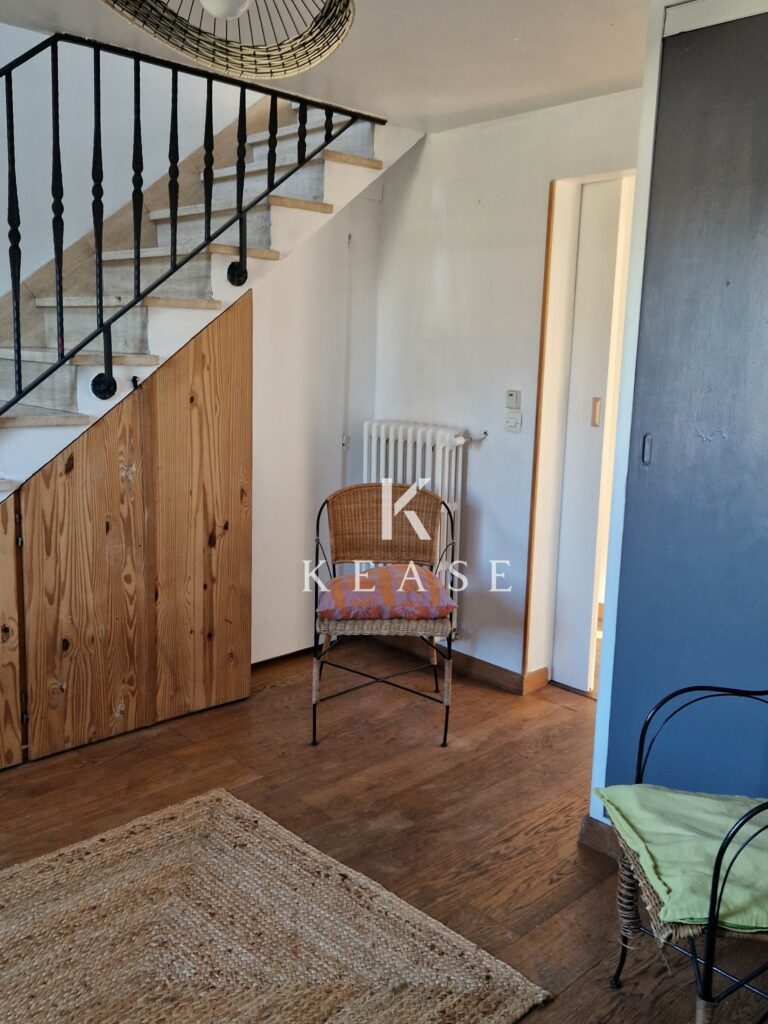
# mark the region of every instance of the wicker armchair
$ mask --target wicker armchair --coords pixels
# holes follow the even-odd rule
[[[621,985],[621,976],[633,936],[643,934],[652,936],[662,947],[670,947],[691,960],[697,994],[694,1024],[709,1024],[714,1021],[717,1007],[733,993],[745,989],[768,1001],[768,992],[755,984],[760,975],[768,971],[768,962],[762,963],[740,979],[716,964],[718,941],[723,938],[745,937],[745,933],[721,926],[723,894],[733,867],[739,857],[757,837],[768,831],[768,801],[754,806],[734,823],[723,838],[713,865],[709,894],[709,915],[705,924],[694,924],[661,920],[662,903],[659,894],[649,880],[637,854],[615,829],[620,849],[617,905],[620,929],[620,951],[618,963],[610,985],[618,989]],[[647,716],[642,728],[638,749],[635,784],[643,784],[648,761],[659,734],[669,722],[690,706],[722,697],[735,698],[768,705],[768,691],[753,691],[722,687],[687,687],[672,693],[660,701]],[[648,926],[641,921],[638,897],[642,897],[648,916]],[[749,939],[768,940],[768,930],[762,932],[749,931]],[[724,979],[728,984],[715,991],[716,978]],[[768,1011],[757,1018],[757,1024],[768,1023]],[[697,949],[696,939],[703,939],[703,956]],[[766,897],[768,901],[768,868],[765,875]],[[664,715],[659,725],[657,718],[663,711]]]
[[[315,576],[313,677],[312,682],[312,745],[317,745],[317,712],[320,703],[377,683],[384,684],[444,705],[442,747],[446,747],[451,700],[452,644],[455,628],[455,611],[436,617],[397,617],[398,605],[383,596],[381,617],[324,617],[321,610],[323,591],[328,589]],[[453,515],[447,504],[436,493],[402,484],[390,484],[385,492],[383,484],[370,483],[345,487],[331,494],[319,508],[316,525],[315,563],[327,565],[331,588],[339,582],[338,567],[355,565],[361,573],[363,566],[411,566],[434,587],[443,561],[453,550]],[[430,647],[430,662],[386,677],[371,674],[330,660],[330,656],[342,642],[354,637],[418,637]],[[431,666],[434,679],[434,694],[440,694],[438,657],[443,659],[444,671],[442,696],[425,693],[395,681],[395,677]],[[325,664],[342,669],[366,680],[344,690],[320,696],[320,684]],[[321,526],[324,512],[327,516],[330,547],[329,561],[321,541]],[[397,505],[407,503],[407,509],[385,519],[384,512],[388,498]],[[444,646],[438,646],[438,639],[444,640]]]

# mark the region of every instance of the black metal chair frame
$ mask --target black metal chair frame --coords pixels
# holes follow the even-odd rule
[[[724,890],[734,864],[742,852],[760,835],[768,831],[768,820],[743,839],[743,830],[762,814],[768,815],[768,801],[752,809],[735,822],[722,841],[715,860],[711,884],[708,919],[703,933],[704,947],[703,956],[698,953],[694,937],[689,939],[689,949],[670,941],[663,943],[691,960],[700,1008],[697,1021],[711,1020],[715,1008],[736,991],[744,989],[767,1001],[768,991],[751,984],[768,970],[768,960],[739,979],[716,964],[717,942],[720,932],[719,919]],[[768,690],[757,691],[715,686],[691,686],[674,691],[657,703],[646,717],[641,731],[637,755],[635,784],[643,784],[650,755],[660,734],[667,724],[684,710],[701,702],[724,697],[741,698],[768,705]],[[630,936],[622,930],[619,960],[610,985],[615,988],[621,987],[621,976],[627,957]],[[731,983],[716,994],[714,987],[716,976]],[[665,708],[669,711],[651,735],[651,728],[656,718]],[[655,937],[652,930],[638,923],[633,930]],[[755,1024],[767,1024],[768,1011],[761,1015]],[[680,698],[688,698],[676,708],[667,707]],[[768,890],[768,871],[765,884]]]
[[[313,617],[314,633],[313,656],[319,663],[319,678],[326,664],[362,678],[366,681],[315,699],[312,704],[312,746],[318,746],[317,729],[317,709],[319,704],[380,683],[442,705],[444,709],[443,733],[441,747],[447,747],[450,707],[450,681],[446,686],[442,696],[435,696],[394,681],[398,677],[428,668],[432,668],[434,681],[434,694],[440,694],[440,687],[437,656],[442,658],[450,677],[450,667],[452,663],[452,645],[455,632],[455,612],[450,615],[451,631],[445,637],[445,651],[426,634],[417,637],[431,649],[431,660],[391,674],[386,677],[372,674],[328,659],[328,655],[344,641],[360,639],[363,634],[344,637],[338,636],[324,647],[317,629],[317,618],[320,586],[315,575]],[[328,559],[320,537],[322,517],[328,506],[327,498],[319,508],[316,520],[315,543],[315,566],[324,563],[332,579],[336,577],[337,564]],[[453,551],[455,546],[453,513],[445,501],[441,500],[448,527],[448,539],[439,555],[437,562],[429,567],[433,573],[437,574],[447,554]],[[430,620],[424,620],[426,625]]]

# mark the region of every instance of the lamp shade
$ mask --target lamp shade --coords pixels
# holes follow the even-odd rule
[[[289,77],[303,72],[325,60],[347,36],[354,18],[354,0],[102,0],[108,5],[150,34],[181,53],[221,73],[244,79],[272,79]]]

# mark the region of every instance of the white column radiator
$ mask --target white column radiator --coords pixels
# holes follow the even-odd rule
[[[371,420],[364,423],[363,482],[378,482],[387,477],[397,483],[411,484],[422,478],[429,478],[428,488],[442,497],[454,515],[454,553],[444,561],[450,562],[460,558],[460,527],[464,472],[463,470],[465,437],[462,431],[455,428],[399,421]],[[440,541],[440,552],[444,548],[447,538],[444,528]],[[442,578],[446,575],[443,567]]]

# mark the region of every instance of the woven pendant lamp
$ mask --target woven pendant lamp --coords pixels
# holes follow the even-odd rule
[[[354,0],[102,0],[108,5],[149,33],[181,53],[218,72],[244,79],[280,79],[301,73],[325,60],[348,34],[354,17]]]

